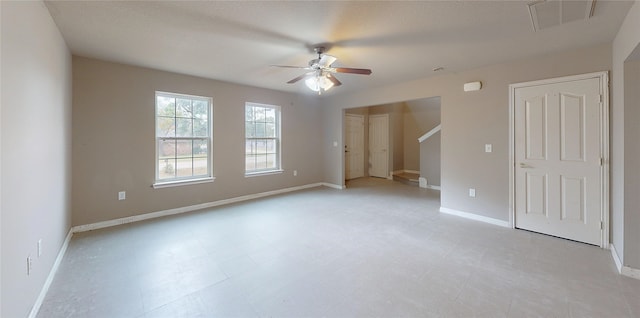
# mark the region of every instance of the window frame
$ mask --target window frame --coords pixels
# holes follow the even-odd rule
[[[162,91],[156,91],[154,97],[154,113],[155,165],[155,180],[153,186],[155,188],[160,188],[184,185],[212,182],[216,179],[213,176],[213,101],[211,97],[195,95],[175,93]],[[179,136],[167,137],[159,136],[158,131],[158,123],[159,117],[168,117],[158,115],[158,97],[164,97],[178,99],[187,99],[191,101],[205,101],[207,104],[207,136],[203,137],[197,137],[192,135],[189,137],[177,137]],[[179,177],[160,179],[160,144],[161,140],[189,141],[206,141],[207,147],[207,170],[206,174],[195,175]],[[179,118],[176,111],[173,115],[175,121],[178,117]],[[191,154],[192,160],[194,155],[192,147]],[[175,156],[177,159],[178,155],[176,152]]]
[[[245,146],[244,157],[244,165],[245,177],[259,176],[261,175],[278,174],[283,172],[281,156],[282,152],[282,147],[281,118],[282,108],[281,106],[255,102],[246,102],[244,110],[244,129],[245,133],[244,142]],[[247,134],[247,111],[249,107],[255,107],[266,108],[275,110],[275,125],[276,137],[249,137]],[[270,168],[247,170],[246,162],[249,155],[247,151],[247,142],[250,140],[266,140],[275,140],[275,155],[276,165],[274,168]],[[256,123],[255,118],[252,123]]]

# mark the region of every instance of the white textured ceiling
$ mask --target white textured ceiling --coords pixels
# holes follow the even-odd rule
[[[285,82],[301,74],[302,70],[274,68],[268,65],[280,64],[305,66],[314,56],[310,48],[319,43],[329,43],[329,54],[339,57],[334,66],[369,68],[374,72],[370,76],[343,74],[336,75],[345,84],[327,93],[336,94],[366,88],[371,88],[559,51],[611,42],[633,1],[610,1],[598,0],[594,17],[533,32],[526,1],[386,1],[380,2],[358,1],[212,1],[46,1],[47,6],[73,54],[232,82],[284,91],[309,93],[302,81],[292,85]],[[432,68],[443,66],[445,70],[434,74]]]

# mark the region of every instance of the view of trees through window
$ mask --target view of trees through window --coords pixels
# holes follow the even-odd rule
[[[271,171],[280,169],[280,108],[276,106],[251,103],[247,103],[245,110],[245,169],[247,173]]]
[[[156,127],[157,149],[157,181],[168,181],[211,176],[210,162],[209,158],[211,141],[210,134],[210,120],[211,102],[209,98],[157,92],[156,97]]]

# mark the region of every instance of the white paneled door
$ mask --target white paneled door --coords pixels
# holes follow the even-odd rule
[[[364,115],[346,114],[345,117],[345,132],[346,130],[345,139],[345,179],[348,180],[365,176],[364,175]]]
[[[369,176],[376,177],[387,178],[389,175],[389,118],[387,114],[381,115],[373,115],[369,116],[369,150],[370,154],[369,159]]]
[[[514,88],[513,92],[514,104],[514,144],[515,227],[597,245],[602,244],[602,226],[604,207],[602,168],[603,156],[603,123],[605,116],[603,111],[601,78],[592,78]]]

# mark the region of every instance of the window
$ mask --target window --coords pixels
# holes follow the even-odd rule
[[[276,106],[253,103],[246,103],[245,110],[245,174],[248,175],[281,171],[280,158],[280,107]]]
[[[211,98],[160,92],[156,92],[156,185],[170,183],[194,181],[203,181],[212,178],[211,148],[212,140],[211,125],[212,103]]]

